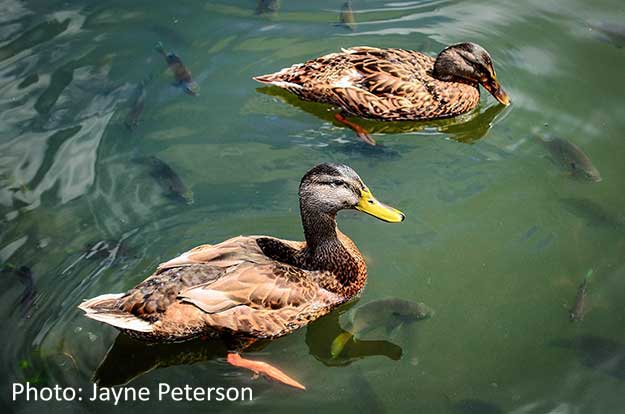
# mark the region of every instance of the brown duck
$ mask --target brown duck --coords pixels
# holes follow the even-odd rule
[[[289,333],[328,313],[337,306],[353,298],[364,288],[367,275],[365,262],[354,243],[336,228],[336,214],[342,209],[356,209],[388,222],[403,222],[404,214],[377,201],[354,170],[345,165],[320,164],[306,173],[301,181],[299,189],[300,209],[306,242],[289,241],[267,236],[239,236],[215,245],[202,245],[160,265],[150,277],[125,293],[102,295],[84,302],[79,306],[88,317],[111,325],[138,339],[166,342],[186,340],[197,336],[239,338],[248,345],[260,338],[275,338]],[[235,351],[228,354],[228,362],[262,373],[291,385],[303,388],[300,384],[266,363],[243,359]]]
[[[447,47],[434,58],[419,52],[399,49],[385,49],[370,47],[354,47],[291,66],[276,73],[254,77],[258,82],[274,85],[287,90],[306,100],[327,103],[340,107],[342,111],[334,116],[337,120],[353,129],[364,142],[376,144],[364,128],[346,119],[347,115],[384,121],[427,120],[461,115],[476,107],[480,97],[478,85],[482,85],[502,104],[509,105],[509,98],[497,80],[490,55],[479,45],[472,43],[461,43]]]

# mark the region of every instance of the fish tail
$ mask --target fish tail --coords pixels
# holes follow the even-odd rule
[[[587,272],[584,280],[587,282],[590,281],[592,274],[593,276],[594,271],[595,270],[591,268],[591,269],[587,270],[589,271]]]

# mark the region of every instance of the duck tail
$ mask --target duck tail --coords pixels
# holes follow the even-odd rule
[[[297,64],[274,73],[251,77],[255,80],[261,83],[273,85],[285,89],[290,90],[297,89],[301,89],[304,87],[295,80],[299,78],[298,73],[298,69],[303,65]]]
[[[152,332],[153,328],[152,324],[129,313],[120,310],[117,305],[118,300],[125,295],[122,293],[118,294],[109,294],[101,295],[85,301],[79,305],[79,309],[84,311],[86,317],[108,324],[122,330],[129,330],[141,332]]]

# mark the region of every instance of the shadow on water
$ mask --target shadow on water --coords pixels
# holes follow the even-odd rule
[[[346,344],[340,355],[333,357],[331,350],[333,341],[339,336],[349,334],[349,332],[341,328],[339,318],[341,312],[335,311],[325,317],[318,320],[312,323],[307,327],[306,340],[310,354],[327,366],[346,366],[357,360],[373,356],[384,356],[392,360],[399,360],[403,352],[400,346],[385,340],[354,340]]]
[[[155,369],[178,365],[189,365],[226,357],[228,350],[240,348],[242,344],[235,339],[205,340],[199,339],[181,343],[167,344],[157,344],[140,341],[120,333],[93,375],[93,381],[101,386],[123,385]],[[335,312],[309,325],[307,329],[306,340],[310,353],[327,366],[338,366],[347,365],[356,360],[371,356],[382,355],[394,360],[400,359],[403,350],[399,346],[387,341],[355,341],[345,348],[345,352],[338,358],[332,358],[330,351],[332,340],[338,335],[345,332],[339,325],[339,312]],[[269,344],[270,340],[262,340],[245,347],[245,351],[259,351]]]
[[[101,386],[110,386],[127,384],[134,379],[155,369],[178,365],[189,365],[221,357],[225,357],[228,349],[224,342],[211,340],[210,341],[198,340],[175,344],[152,344],[133,339],[124,334],[120,334],[96,370],[93,376],[93,381]]]
[[[568,349],[575,351],[581,363],[588,368],[594,369],[621,380],[625,380],[625,344],[620,343],[611,339],[593,335],[582,335],[570,340],[563,339],[551,341],[550,345],[556,347]]]
[[[486,135],[490,129],[494,120],[506,107],[497,103],[485,108],[481,107],[464,115],[452,118],[426,121],[402,121],[388,122],[369,120],[357,118],[357,123],[373,134],[393,134],[418,132],[433,128],[440,133],[448,134],[451,139],[465,143],[474,143]],[[335,111],[330,110],[328,105],[314,102],[310,102],[299,99],[296,95],[277,87],[267,86],[255,90],[266,95],[275,97],[324,121],[332,124],[337,127],[345,127],[334,119]],[[354,140],[358,139],[354,135]]]

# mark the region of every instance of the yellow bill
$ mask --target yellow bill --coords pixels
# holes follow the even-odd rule
[[[400,222],[405,219],[405,215],[400,211],[396,209],[378,201],[372,194],[368,188],[363,189],[365,190],[361,190],[361,196],[359,202],[355,208],[360,211],[364,212],[384,221],[394,223]]]

